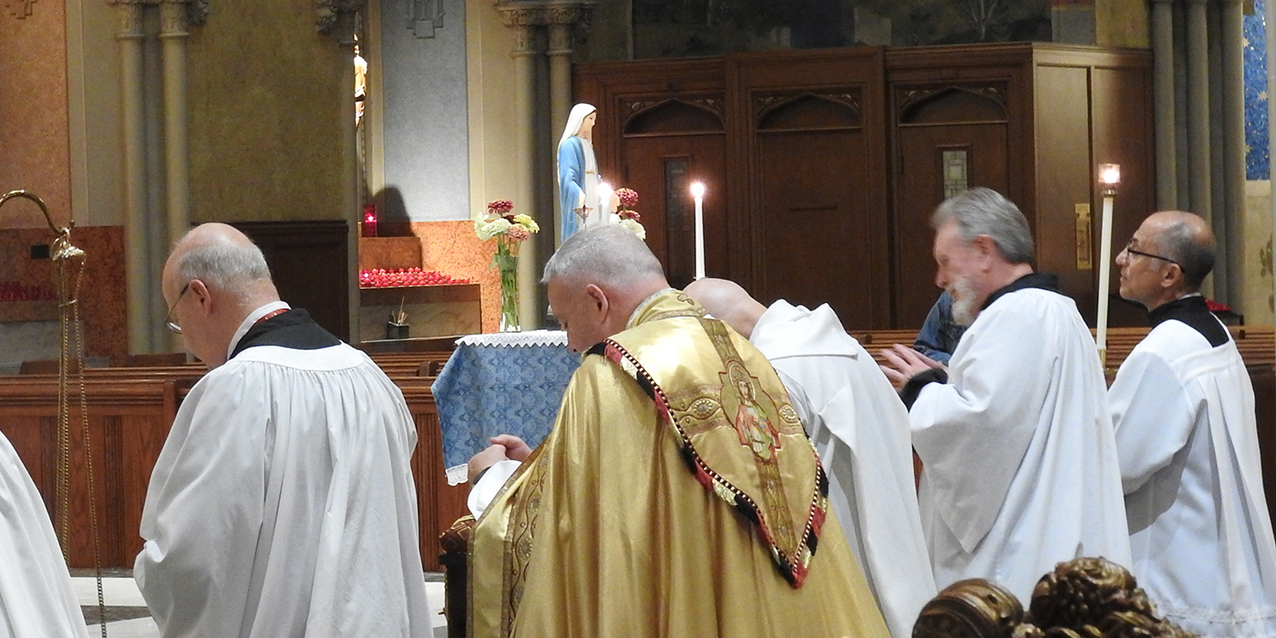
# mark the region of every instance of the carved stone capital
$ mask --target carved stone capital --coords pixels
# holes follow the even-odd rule
[[[116,0],[113,4],[116,8],[117,29],[116,40],[139,40],[144,38],[143,19],[143,12],[144,4],[136,0]]]
[[[187,22],[187,8],[184,0],[165,0],[159,3],[160,13],[160,38],[184,38],[190,36],[186,30]]]
[[[364,7],[364,0],[316,0],[317,4],[316,11],[316,28],[318,32],[328,34],[334,28],[342,15],[356,13]]]
[[[587,39],[592,12],[597,0],[498,0],[495,7],[501,14],[505,25],[513,28],[550,26],[550,55],[570,53],[573,42],[577,44],[582,43]],[[551,28],[559,25],[571,27],[567,30]],[[565,37],[567,42],[563,43]]]

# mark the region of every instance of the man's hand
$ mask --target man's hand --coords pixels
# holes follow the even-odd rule
[[[500,461],[507,460],[506,448],[502,445],[494,444],[471,457],[467,464],[467,472],[469,481],[472,485],[478,475],[491,466]]]
[[[887,364],[879,366],[894,386],[898,389],[902,388],[907,381],[917,374],[935,368],[944,368],[943,365],[908,347],[901,344],[894,344],[890,349],[885,350],[881,353]]]
[[[508,434],[502,434],[489,439],[493,445],[504,447],[506,458],[521,462],[525,461],[532,452],[532,448],[525,443],[522,439],[516,436]]]

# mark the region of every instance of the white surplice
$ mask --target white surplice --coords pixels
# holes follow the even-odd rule
[[[829,501],[875,595],[894,638],[909,638],[919,611],[936,593],[921,526],[913,480],[908,411],[876,363],[857,341],[848,335],[833,310],[825,304],[812,311],[779,299],[757,321],[750,340],[775,366],[825,467],[829,478]]]
[[[86,625],[70,579],[69,573],[43,500],[20,459],[7,438],[0,434],[0,636],[16,638],[87,637]]]
[[[311,350],[265,345],[247,348],[200,380],[184,400],[152,474],[140,528],[145,544],[135,563],[135,579],[164,636],[233,637],[432,636],[420,558],[415,489],[408,464],[418,436],[400,391],[366,355],[344,344]]]
[[[1213,348],[1202,334],[1180,321],[1168,320],[1155,327],[1121,365],[1109,394],[1121,462],[1136,576],[1163,616],[1204,637],[1276,636],[1276,545],[1263,489],[1255,417],[1254,394],[1247,371],[1233,340]]]
[[[1039,288],[1022,288],[1002,295],[980,313],[963,337],[951,360],[948,383],[925,385],[910,411],[913,445],[924,465],[918,498],[938,588],[966,578],[987,578],[1001,584],[1026,602],[1036,582],[1059,562],[1082,556],[1100,556],[1129,567],[1130,553],[1115,443],[1106,401],[1106,388],[1094,341],[1070,298]]]

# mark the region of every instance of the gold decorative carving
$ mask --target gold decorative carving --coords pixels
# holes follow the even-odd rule
[[[1014,595],[1000,586],[982,579],[963,580],[948,586],[923,607],[914,627],[912,638],[1059,638],[1087,636],[1140,636],[1144,638],[1188,638],[1192,635],[1158,616],[1154,607],[1134,578],[1125,568],[1101,558],[1078,558],[1059,565],[1040,580],[1034,589],[1027,614]]]

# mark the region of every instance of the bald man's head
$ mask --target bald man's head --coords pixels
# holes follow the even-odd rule
[[[1212,271],[1215,259],[1216,240],[1211,228],[1202,217],[1193,213],[1181,211],[1162,211],[1150,215],[1143,224],[1149,225],[1156,242],[1166,255],[1176,261],[1182,269],[1184,280],[1192,293],[1198,290],[1205,277]]]
[[[685,288],[684,292],[703,306],[710,314],[726,323],[746,338],[750,337],[756,323],[767,308],[751,297],[744,289],[734,282],[722,279],[703,278],[693,282]]]
[[[194,228],[176,243],[165,265],[161,282],[161,291],[170,308],[169,318],[181,331],[182,338],[188,350],[211,367],[216,367],[225,361],[232,336],[243,321],[252,311],[268,303],[279,301],[279,297],[271,279],[269,269],[259,248],[241,232],[227,224],[209,223]]]

